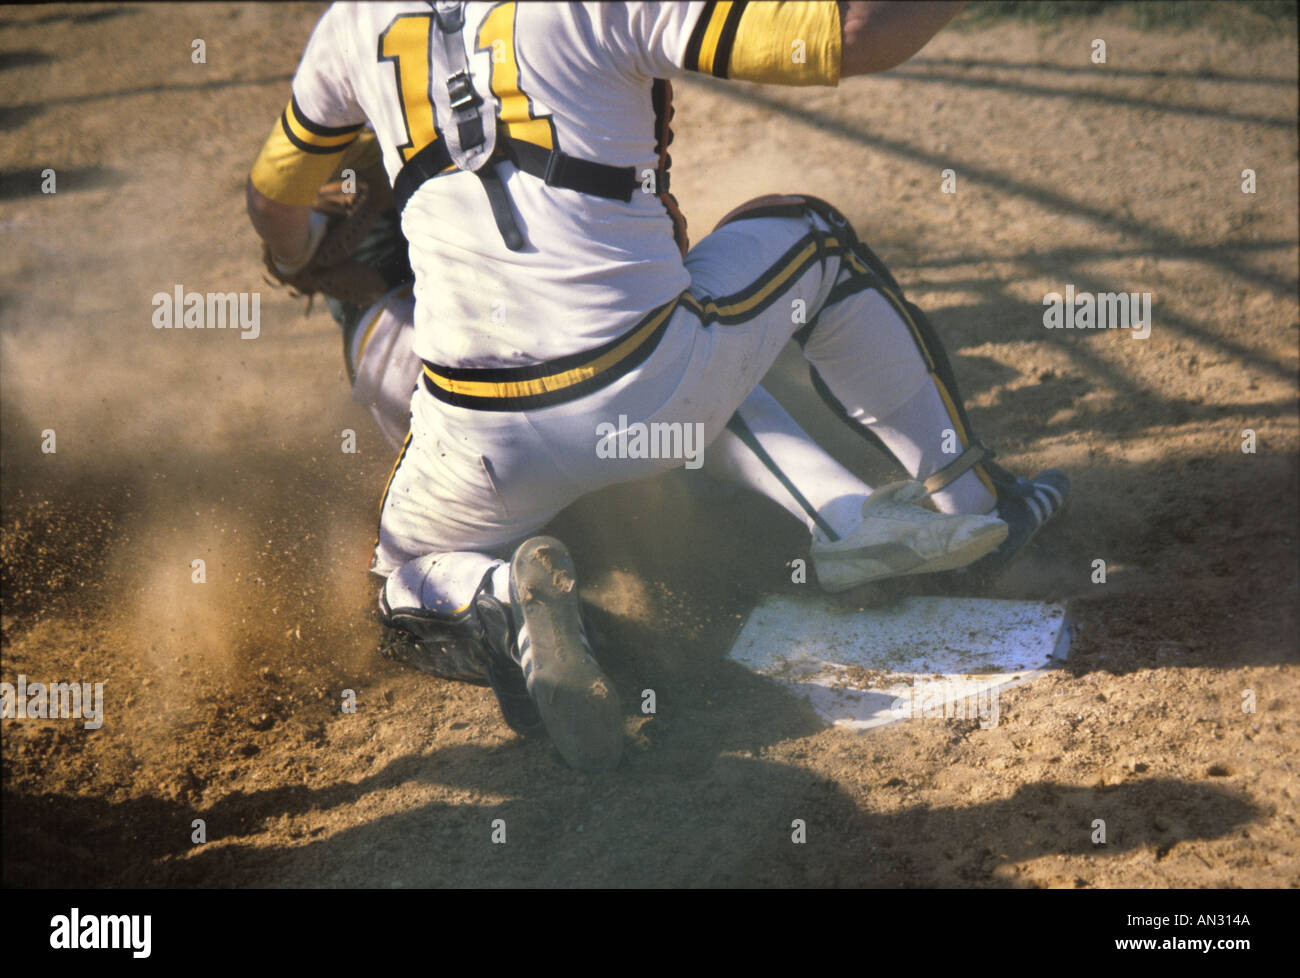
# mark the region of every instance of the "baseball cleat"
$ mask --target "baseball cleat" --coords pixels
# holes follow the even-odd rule
[[[1046,524],[1067,508],[1071,483],[1065,473],[1057,469],[1046,469],[1030,479],[1015,476],[999,466],[987,465],[997,491],[997,502],[992,514],[1005,521],[1009,528],[1007,539],[985,558],[971,567],[971,571],[985,572],[1001,569],[1019,554]]]
[[[528,691],[523,673],[516,659],[517,636],[513,612],[484,588],[480,588],[473,601],[475,641],[487,679],[497,698],[504,720],[511,729],[523,737],[539,736],[545,729],[541,716]]]
[[[510,564],[510,593],[516,644],[516,658],[529,695],[559,753],[571,767],[583,771],[609,770],[619,764],[622,748],[623,719],[618,694],[592,654],[580,615],[575,568],[565,545],[551,537],[533,537],[519,546]]]
[[[826,591],[837,592],[887,578],[957,569],[988,555],[1008,537],[1009,527],[995,515],[939,514],[915,504],[928,494],[919,482],[898,482],[876,489],[863,504],[861,523],[843,539],[829,543],[813,539],[811,555],[820,585]]]
[[[478,651],[466,639],[469,615],[453,618],[434,615],[422,609],[403,608],[394,610],[390,607],[385,589],[380,589],[378,620],[384,629],[384,637],[378,650],[379,654],[443,679],[488,686],[489,680]]]

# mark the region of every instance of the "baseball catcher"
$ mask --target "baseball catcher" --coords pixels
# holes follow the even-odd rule
[[[622,450],[646,431],[700,431],[706,469],[770,493],[811,526],[813,560],[823,586],[836,589],[890,576],[1005,563],[1064,505],[1070,484],[1056,469],[1020,480],[997,465],[970,429],[947,356],[928,321],[837,209],[799,193],[750,201],[683,255],[684,223],[666,191],[670,79],[691,73],[783,85],[835,85],[842,76],[885,70],[912,56],[960,7],[943,3],[336,4],[319,21],[295,75],[292,97],[253,167],[249,209],[277,275],[308,293],[317,280],[295,279],[350,217],[317,209],[317,194],[367,124],[376,134],[413,271],[411,354],[419,363],[405,438],[381,502],[379,537],[370,569],[382,578],[380,617],[412,647],[467,646],[464,678],[486,677],[510,726],[525,736],[547,732],[565,761],[581,770],[616,766],[623,742],[618,694],[601,668],[583,628],[573,561],[560,540],[534,535],[580,494],[684,465],[683,457]],[[797,341],[830,410],[899,462],[911,479],[873,490],[830,462],[757,385],[790,339]],[[394,313],[391,349],[402,331]],[[357,348],[358,383],[367,358]]]

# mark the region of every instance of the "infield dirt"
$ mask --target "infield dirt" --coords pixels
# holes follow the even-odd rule
[[[1298,878],[1297,623],[1297,43],[1286,33],[1253,44],[1198,32],[1136,32],[1119,15],[1049,27],[1010,23],[947,29],[905,67],[828,90],[783,91],[689,79],[677,85],[673,183],[696,240],[743,199],[765,192],[809,192],[839,205],[946,337],[977,432],[1022,474],[1057,465],[1075,480],[1074,507],[986,594],[1071,601],[1079,628],[1068,668],[1004,694],[995,730],[971,720],[911,720],[865,735],[822,729],[807,706],[724,659],[730,637],[760,593],[795,590],[788,562],[807,557],[807,532],[765,500],[696,494],[679,475],[601,492],[572,507],[550,529],[571,547],[605,661],[628,709],[626,759],[616,773],[588,778],[569,771],[545,743],[523,743],[503,725],[490,690],[436,681],[377,658],[368,563],[379,497],[395,455],[349,396],[338,331],[320,303],[312,310],[265,285],[242,196],[249,165],[289,95],[288,81],[321,6],[0,7],[0,243],[3,680],[105,682],[105,726],[92,733],[73,720],[3,721],[3,855],[5,884],[100,886],[1292,886]],[[262,292],[262,335],[152,328],[151,295],[180,285],[196,290]],[[1044,330],[1042,297],[1065,288],[1153,293],[1152,332]],[[769,380],[806,426],[876,485],[896,475],[824,414],[791,350]],[[927,588],[914,582],[844,596],[860,605]],[[1107,40],[1107,65],[1089,62],[1094,37]],[[43,168],[57,171],[57,193],[39,192]],[[342,429],[357,432],[357,455],[340,451]],[[492,820],[505,819],[508,844],[492,844]],[[207,64],[191,63],[192,39],[205,39]],[[943,169],[955,171],[957,193],[940,193]],[[206,584],[191,583],[193,559],[206,561]],[[807,844],[791,843],[793,820],[805,820]],[[1257,194],[1241,192],[1245,168],[1257,173]],[[206,821],[207,843],[192,843],[193,819]],[[655,690],[656,714],[639,712],[645,689]]]

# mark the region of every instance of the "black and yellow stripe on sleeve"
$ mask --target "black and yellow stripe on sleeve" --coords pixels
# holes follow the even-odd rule
[[[739,23],[748,4],[739,0],[735,2],[710,0],[706,3],[688,42],[684,64],[685,69],[724,78],[729,77],[727,70]]]
[[[831,2],[718,2],[707,2],[689,39],[684,59],[685,69],[724,78],[791,85],[836,85],[839,79],[842,43],[838,4]]]
[[[256,189],[265,196],[280,203],[304,206],[313,204],[320,187],[330,179],[345,152],[356,139],[364,124],[335,127],[324,126],[307,119],[293,97],[273,128],[253,166],[251,178]]]
[[[303,152],[325,155],[341,152],[356,136],[364,124],[335,127],[324,126],[311,121],[302,111],[294,96],[281,117],[281,125],[288,139]]]

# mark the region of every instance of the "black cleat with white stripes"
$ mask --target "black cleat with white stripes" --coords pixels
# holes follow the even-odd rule
[[[473,615],[476,628],[475,644],[480,654],[488,681],[497,697],[504,720],[512,730],[524,737],[539,737],[545,730],[541,715],[527,688],[524,674],[516,658],[517,634],[511,608],[504,605],[482,586],[473,601]]]
[[[992,552],[969,566],[968,571],[986,573],[1002,569],[1014,559],[1033,539],[1042,528],[1065,509],[1069,500],[1070,482],[1065,473],[1057,469],[1046,469],[1030,479],[1018,478],[995,464],[987,465],[997,490],[996,515],[1009,526],[1007,539]]]

